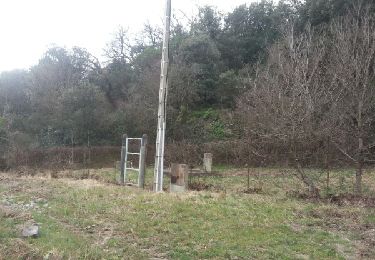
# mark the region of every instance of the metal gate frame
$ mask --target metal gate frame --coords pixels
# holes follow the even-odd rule
[[[124,185],[127,184],[128,176],[128,170],[132,170],[138,172],[138,181],[137,186],[143,188],[144,184],[144,180],[146,167],[145,168],[146,155],[147,135],[143,135],[143,137],[141,138],[129,138],[125,134],[122,141],[121,158],[120,182],[120,184]],[[135,155],[139,156],[139,159],[138,168],[130,167],[128,167],[128,159],[129,155]],[[136,140],[140,141],[140,145],[139,152],[129,152],[129,141],[131,141],[132,140]]]

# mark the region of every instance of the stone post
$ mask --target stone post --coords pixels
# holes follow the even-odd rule
[[[170,192],[183,192],[187,191],[188,187],[188,166],[185,164],[172,164],[171,169],[171,177],[170,188]]]
[[[203,170],[208,173],[211,173],[212,171],[212,161],[213,157],[212,153],[206,153],[204,154],[203,165]]]

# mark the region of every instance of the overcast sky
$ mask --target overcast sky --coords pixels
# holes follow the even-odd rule
[[[40,57],[51,44],[67,47],[78,46],[83,47],[100,59],[102,51],[114,32],[120,25],[130,29],[131,34],[141,30],[146,21],[153,23],[161,24],[162,20],[165,0],[0,0],[0,71],[27,68],[37,63]],[[255,2],[258,0],[171,0],[175,15],[181,15],[180,9],[189,16],[196,12],[197,6],[208,5],[217,6],[219,10],[225,12],[230,11],[240,4]]]

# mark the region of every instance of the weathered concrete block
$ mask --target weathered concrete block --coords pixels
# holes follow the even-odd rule
[[[185,164],[172,164],[171,169],[171,177],[170,188],[170,192],[185,192],[188,188],[188,166]]]
[[[212,153],[206,153],[204,154],[203,165],[204,171],[210,173],[212,172],[212,165],[213,157]]]

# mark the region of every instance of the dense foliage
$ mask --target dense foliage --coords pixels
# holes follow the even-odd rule
[[[122,134],[127,133],[132,136],[139,136],[146,133],[153,137],[155,133],[161,50],[161,30],[146,23],[144,30],[135,41],[128,38],[126,30],[119,28],[113,38],[105,48],[106,61],[101,63],[83,48],[66,49],[57,46],[48,49],[38,63],[27,71],[3,72],[0,77],[1,136],[3,142],[22,147],[46,147],[66,145],[82,145],[87,143],[88,137],[93,145],[118,144]],[[240,6],[228,14],[221,14],[213,7],[202,7],[196,17],[191,21],[184,24],[175,18],[173,22],[171,46],[171,61],[169,103],[169,115],[168,140],[186,140],[207,141],[233,137],[230,114],[235,108],[236,98],[242,93],[241,75],[252,73],[250,67],[265,56],[266,48],[281,36],[281,26],[293,15],[295,7],[283,2],[276,6],[270,1],[263,1],[259,3]]]

